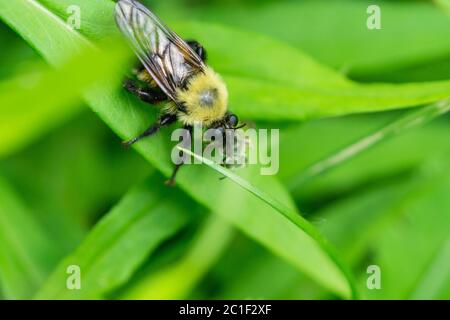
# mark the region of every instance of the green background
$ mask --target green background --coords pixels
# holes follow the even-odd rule
[[[258,167],[224,171],[213,164],[181,168],[177,188],[167,188],[163,182],[172,170],[170,133],[168,129],[130,149],[122,148],[120,141],[134,136],[156,119],[157,109],[142,103],[120,88],[120,80],[133,62],[130,50],[119,40],[113,18],[114,2],[110,0],[17,0],[0,3],[0,298],[5,299],[391,299],[450,299],[450,171],[449,116],[445,114],[450,108],[450,3],[446,1],[374,1],[148,0],[144,2],[183,37],[198,39],[207,49],[211,66],[224,76],[230,90],[230,108],[252,127],[280,129],[280,172],[275,176],[260,176]],[[368,4],[378,4],[381,9],[381,30],[369,30],[366,25]],[[69,265],[81,267],[81,290],[69,290],[66,285]],[[81,30],[67,28],[68,5],[78,5],[81,10]],[[380,266],[381,289],[368,289],[369,265]]]

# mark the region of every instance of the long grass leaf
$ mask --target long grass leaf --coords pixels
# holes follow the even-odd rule
[[[192,206],[191,202],[176,190],[167,189],[155,190],[154,186],[164,182],[160,177],[154,175],[143,183],[129,191],[123,198],[93,229],[76,250],[62,261],[45,283],[36,296],[37,299],[91,299],[104,297],[108,293],[126,282],[149,255],[163,242],[181,230],[186,224],[189,218],[188,214],[184,209],[186,205]],[[69,275],[67,271],[70,266],[77,266],[80,271],[80,290],[71,289],[66,286]],[[171,197],[177,197],[177,202],[171,201]]]
[[[319,161],[306,169],[299,175],[293,178],[289,184],[291,189],[296,189],[308,180],[329,170],[349,160],[384,140],[399,134],[407,130],[426,123],[450,111],[450,100],[445,100],[421,108],[410,112],[395,121],[367,136],[324,159]]]

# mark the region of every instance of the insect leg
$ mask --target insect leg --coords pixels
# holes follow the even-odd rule
[[[124,82],[123,87],[128,91],[133,94],[137,96],[143,101],[148,103],[155,104],[164,101],[165,101],[169,98],[162,92],[160,92],[150,88],[142,88],[138,87],[134,81],[130,79],[126,79]]]
[[[156,123],[152,125],[143,132],[143,133],[136,137],[130,140],[126,141],[125,140],[122,144],[126,146],[129,146],[135,143],[143,138],[150,136],[156,133],[163,127],[169,125],[173,123],[177,120],[177,116],[172,114],[165,114],[160,117],[160,118]]]
[[[176,182],[176,176],[180,168],[184,163],[185,162],[181,162],[180,164],[175,165],[175,167],[171,176],[165,183],[168,186],[174,186]],[[183,128],[189,130],[190,136],[192,139],[192,133],[193,127],[191,126],[186,126]]]
[[[194,40],[186,40],[186,42],[194,51],[200,57],[203,62],[206,62],[207,58],[207,54],[206,50],[198,41]]]

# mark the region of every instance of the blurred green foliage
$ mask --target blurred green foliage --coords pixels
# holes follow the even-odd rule
[[[114,1],[106,0],[18,0],[0,4],[0,42],[2,46],[0,76],[0,292],[5,299],[32,298],[85,298],[144,299],[220,298],[323,299],[356,297],[375,299],[450,299],[450,204],[448,197],[450,174],[449,116],[436,114],[436,104],[421,109],[430,116],[423,126],[413,125],[397,130],[331,166],[327,171],[301,179],[308,169],[372,135],[376,135],[410,117],[408,111],[398,110],[435,102],[450,97],[450,19],[444,1],[381,1],[382,30],[366,29],[367,1],[182,0],[144,1],[185,38],[198,38],[208,50],[211,65],[223,75],[230,89],[231,109],[260,128],[280,128],[280,171],[276,177],[260,177],[256,167],[223,173],[230,178],[219,182],[220,174],[206,167],[182,168],[177,189],[166,188],[162,183],[171,170],[169,131],[140,143],[135,151],[122,149],[119,140],[135,136],[157,116],[157,112],[121,91],[119,83],[129,64],[129,53],[118,40],[106,50],[91,52],[93,46],[105,48],[105,39],[117,33],[113,20]],[[83,291],[66,289],[67,267],[73,264],[81,266]],[[79,4],[83,16],[79,33],[66,26],[67,5]],[[369,264],[381,267],[381,290],[369,290],[366,285]],[[320,245],[324,236],[336,249]],[[259,197],[241,189],[234,180]]]

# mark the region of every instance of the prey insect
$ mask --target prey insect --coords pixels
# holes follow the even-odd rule
[[[141,87],[136,80],[127,79],[124,84],[124,88],[144,101],[153,104],[158,104],[163,102],[159,119],[140,135],[123,143],[128,146],[142,139],[158,132],[163,127],[179,121],[187,129],[192,131],[194,125],[199,124],[208,128],[215,128],[223,134],[226,129],[239,129],[237,116],[228,111],[228,93],[226,85],[219,75],[206,64],[206,50],[196,41],[184,41],[147,8],[136,0],[119,0],[116,6],[116,21],[121,31],[129,41],[141,64],[134,72],[137,79],[146,85]],[[180,165],[176,166],[171,177],[167,183],[173,185]]]

